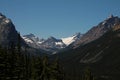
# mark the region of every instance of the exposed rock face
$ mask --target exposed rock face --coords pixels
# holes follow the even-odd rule
[[[111,16],[102,22],[100,23],[96,26],[95,26],[82,36],[81,39],[74,44],[74,48],[78,47],[78,46],[83,44],[83,45],[97,39],[107,32],[108,31],[112,29],[114,25],[118,24],[119,22],[120,24],[120,18],[116,17],[114,17],[113,15]]]
[[[57,39],[53,37],[48,38],[46,41],[45,41],[42,43],[40,47],[43,48],[45,49],[43,50],[47,50],[50,51],[55,52],[61,49],[66,47],[66,46],[62,41],[61,39]]]
[[[51,37],[47,39],[40,39],[33,34],[27,34],[29,35],[24,35],[22,38],[25,40],[28,45],[35,48],[44,50],[50,52],[56,52],[56,51],[65,47],[67,46],[62,42],[62,40],[61,39],[57,39],[53,37]]]
[[[0,45],[4,47],[8,47],[12,42],[15,44],[19,43],[18,42],[18,34],[16,30],[14,25],[10,19],[6,18],[6,16],[4,16],[4,15],[0,13]],[[23,39],[22,42],[24,42]]]
[[[120,29],[120,23],[118,24],[116,24],[113,29],[115,31]]]

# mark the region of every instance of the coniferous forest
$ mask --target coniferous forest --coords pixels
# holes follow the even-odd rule
[[[55,60],[49,61],[51,60],[47,57],[49,56],[41,56],[30,54],[27,50],[27,48],[22,49],[21,42],[20,34],[18,34],[18,42],[15,46],[15,43],[11,42],[10,44],[11,45],[6,48],[0,47],[0,80],[72,80],[71,76],[70,76],[64,72],[64,67],[60,65],[59,60],[58,58],[55,58]],[[95,80],[89,68],[86,68],[86,69],[83,74],[84,75],[79,76],[78,78],[74,78],[74,79],[79,80]]]
[[[0,67],[0,80],[71,80],[73,79],[69,76],[65,76],[65,74],[63,68],[59,63],[59,61],[57,57],[53,62],[50,62],[47,56],[43,56],[45,57],[30,55],[30,54],[26,52],[28,51],[21,52],[19,45],[17,48],[13,45],[11,45],[10,49],[4,48],[4,50],[1,46],[0,49],[0,62],[1,60]],[[94,80],[94,78],[91,73],[89,69],[90,68],[86,68],[86,69],[82,76],[78,77],[80,78],[75,80]]]
[[[27,52],[27,49],[24,50],[24,52],[21,48],[20,41],[20,34],[18,37],[18,41],[17,46],[13,45],[15,44],[11,42],[11,44],[8,48],[4,48],[0,47],[0,80],[63,80],[63,77],[64,75],[62,71],[62,67],[59,64],[59,62],[57,58],[52,62],[50,62],[47,56],[42,57],[40,56],[32,55]]]

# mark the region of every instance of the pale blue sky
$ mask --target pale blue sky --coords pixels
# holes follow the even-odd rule
[[[0,12],[4,14],[11,19],[15,25],[17,30],[23,35],[24,34],[32,33],[41,38],[46,38],[50,36],[53,36],[57,38],[65,37],[70,36],[78,32],[84,33],[90,29],[92,27],[96,25],[100,22],[102,21],[110,15],[110,14],[117,15],[120,17],[120,0],[0,0]]]

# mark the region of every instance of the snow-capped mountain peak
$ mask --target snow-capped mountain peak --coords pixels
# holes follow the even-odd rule
[[[40,39],[33,34],[25,35],[24,34],[23,38],[26,42],[27,44],[35,48],[39,48],[47,51],[54,52],[55,52],[64,48],[65,48],[77,40],[80,39],[81,35],[82,34],[78,33],[70,37],[65,38],[57,39],[54,37],[52,37],[52,36],[47,39]]]
[[[114,16],[112,15],[108,17],[108,18],[101,22],[97,25],[93,27],[81,37],[81,39],[74,44],[74,48],[76,48],[80,46],[82,44],[83,45],[95,40],[99,38],[105,34],[107,32],[112,30],[113,29],[115,25],[120,23],[120,18],[118,16]]]
[[[27,35],[25,35],[22,37],[28,45],[34,47],[35,48],[39,48],[39,45],[43,43],[44,41],[44,39],[40,39],[33,34],[31,33]]]
[[[108,19],[115,17],[113,16],[112,14],[108,16]]]
[[[79,39],[82,35],[80,33],[76,33],[76,34],[70,37],[65,38],[61,38],[61,39],[64,43],[65,44],[68,46],[69,45]]]

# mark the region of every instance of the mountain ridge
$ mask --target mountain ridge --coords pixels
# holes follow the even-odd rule
[[[103,21],[98,24],[98,25],[93,27],[84,34],[79,41],[77,41],[74,45],[73,43],[73,48],[77,48],[79,45],[83,45],[88,43],[97,39],[113,28],[113,26],[119,23],[120,22],[120,18],[117,16],[109,15],[111,16],[107,18]]]
[[[79,39],[81,39],[79,38],[83,35],[79,33],[76,33],[76,34],[70,37],[58,39],[57,40],[54,36],[53,38],[52,36],[47,39],[40,39],[33,34],[24,35],[23,38],[28,44],[29,45],[35,48],[37,48],[40,49],[38,48],[45,50],[45,51],[49,51],[54,53],[59,52],[57,51],[67,47],[68,46]]]

